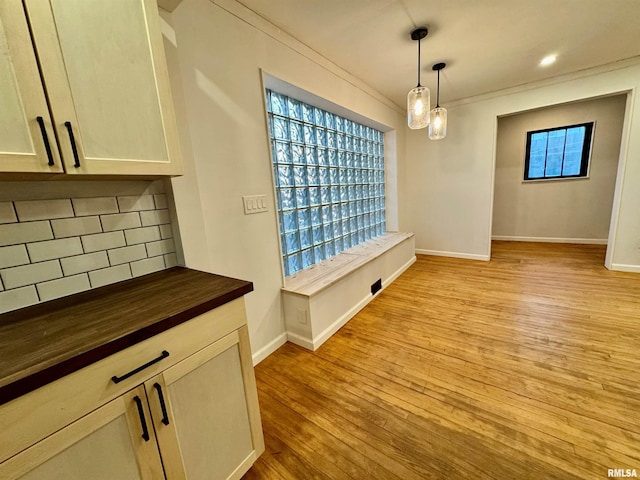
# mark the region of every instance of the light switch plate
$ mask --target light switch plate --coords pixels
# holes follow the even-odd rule
[[[243,200],[244,210],[245,215],[266,212],[268,211],[267,204],[266,195],[263,194],[259,195],[254,195],[242,196]]]

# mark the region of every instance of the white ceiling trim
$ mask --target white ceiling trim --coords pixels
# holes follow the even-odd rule
[[[272,38],[322,67],[381,103],[400,114],[404,115],[406,112],[391,100],[362,80],[353,75],[281,29],[258,14],[235,0],[209,0],[214,4]]]
[[[640,65],[640,56],[619,61],[608,64],[595,67],[541,80],[483,94],[465,98],[447,103],[446,107],[449,108],[476,103],[500,97],[519,93],[545,87],[573,81],[577,79],[590,77],[604,73],[620,70]]]

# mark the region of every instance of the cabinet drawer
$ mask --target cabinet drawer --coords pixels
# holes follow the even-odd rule
[[[0,424],[4,426],[0,436],[0,461],[3,461],[90,412],[219,339],[246,324],[244,298],[239,298],[235,300],[110,356],[14,400],[0,407]],[[112,380],[113,376],[126,377],[117,383]],[[163,351],[168,352],[168,356],[160,358]]]

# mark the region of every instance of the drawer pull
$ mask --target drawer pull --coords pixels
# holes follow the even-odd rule
[[[163,417],[162,418],[161,422],[165,425],[169,425],[169,421],[165,402],[161,386],[160,384],[156,382],[153,386],[157,390],[158,394],[159,401]]]
[[[66,126],[68,133],[71,145],[74,158],[74,167],[79,168],[80,166],[80,162],[76,144],[74,135],[71,122],[68,121],[63,124]]]
[[[53,167],[54,161],[45,125],[44,120],[42,116],[38,116],[36,119],[39,125],[43,139],[43,141],[47,155],[48,159],[48,165]]]
[[[154,359],[121,376],[114,376],[111,378],[114,383],[117,384],[126,379],[153,365],[154,364],[169,356],[169,351],[163,350],[161,355]]]
[[[142,437],[145,441],[149,441],[150,438],[144,413],[142,402],[139,396],[134,396],[134,400],[136,403],[138,412],[140,419],[142,430]]]

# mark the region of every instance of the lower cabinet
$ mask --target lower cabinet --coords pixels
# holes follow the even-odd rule
[[[243,326],[177,363],[125,393],[0,464],[0,479],[38,480],[62,479],[69,480],[155,480],[165,478],[169,480],[187,480],[240,479],[264,449],[260,417],[247,328]]]
[[[167,479],[207,480],[217,478],[223,479],[240,478],[255,461],[264,448],[250,352],[245,348],[249,341],[242,341],[248,334],[245,326],[147,381],[145,385],[160,449],[165,466]]]
[[[103,406],[38,443],[0,465],[0,478],[7,479],[36,480],[66,479],[71,480],[156,479],[163,478],[163,470],[152,424],[148,423],[150,417],[144,387],[140,386]],[[146,434],[143,439],[143,429]]]

